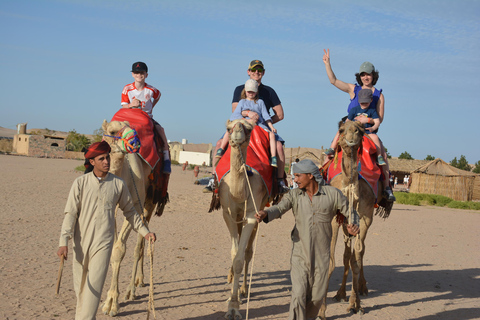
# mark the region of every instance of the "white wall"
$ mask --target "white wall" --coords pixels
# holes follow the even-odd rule
[[[189,164],[200,165],[201,165],[205,162],[206,166],[210,166],[211,164],[210,154],[206,153],[193,152],[185,151],[180,151],[179,156],[179,163],[182,164],[188,161]]]

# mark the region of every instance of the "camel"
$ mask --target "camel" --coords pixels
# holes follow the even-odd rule
[[[222,179],[219,186],[220,203],[223,209],[223,216],[231,236],[231,250],[232,264],[228,276],[228,283],[232,283],[231,295],[228,301],[228,310],[225,315],[225,319],[242,319],[239,309],[240,301],[240,294],[246,297],[248,292],[247,283],[248,267],[253,254],[252,245],[254,241],[258,224],[255,218],[255,209],[262,210],[267,203],[269,197],[268,192],[259,174],[255,172],[246,179],[245,162],[251,131],[256,126],[243,119],[227,121],[227,129],[230,134],[229,141],[231,149],[230,170]],[[244,269],[243,287],[239,288],[239,280],[243,269]],[[248,185],[249,180],[252,194]]]
[[[352,269],[352,290],[347,311],[353,313],[359,312],[363,315],[364,311],[360,304],[360,300],[359,295],[367,295],[368,291],[363,270],[363,258],[365,251],[365,241],[368,230],[372,223],[374,211],[374,206],[376,201],[374,193],[366,181],[358,178],[357,165],[358,156],[357,151],[362,145],[362,140],[365,133],[365,128],[360,122],[354,121],[347,121],[346,123],[340,122],[339,129],[340,134],[339,143],[343,151],[341,166],[343,172],[336,176],[329,184],[341,190],[348,200],[350,208],[356,210],[360,219],[360,232],[357,236],[353,250],[350,247],[350,241],[345,241],[345,249],[343,258],[344,264],[344,272],[341,286],[334,299],[338,301],[346,301],[346,283],[350,266]],[[332,220],[332,237],[330,251],[329,279],[335,267],[335,247],[339,231],[339,224],[336,217]],[[319,313],[320,319],[325,319],[326,305],[326,297],[324,297],[323,303]],[[344,235],[349,236],[345,226],[343,226]],[[379,183],[379,190],[384,189]],[[389,214],[384,214],[385,218]]]
[[[154,196],[154,192],[149,192],[152,182],[149,178],[152,170],[148,164],[135,153],[126,153],[122,147],[122,142],[117,138],[121,132],[129,132],[131,129],[128,122],[111,121],[109,124],[105,119],[102,126],[104,133],[104,140],[111,146],[112,150],[110,154],[111,158],[111,165],[110,172],[122,178],[125,182],[131,194],[136,210],[142,217],[147,226],[154,211],[159,217],[163,212],[166,201],[155,203]],[[112,267],[112,282],[102,309],[103,313],[112,317],[117,315],[119,310],[118,295],[119,297],[118,281],[120,265],[126,251],[126,242],[132,230],[131,226],[125,218],[121,230],[117,236],[113,249],[110,263]],[[134,252],[134,261],[131,278],[125,297],[126,300],[133,300],[136,298],[135,293],[136,286],[144,286],[143,260],[144,246],[144,241],[142,236],[138,234],[137,243]]]

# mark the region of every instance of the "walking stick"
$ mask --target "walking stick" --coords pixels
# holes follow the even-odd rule
[[[62,275],[64,263],[65,257],[66,256],[62,255],[61,258],[60,264],[58,272],[58,278],[56,288],[56,295],[60,294],[59,293],[60,286]]]

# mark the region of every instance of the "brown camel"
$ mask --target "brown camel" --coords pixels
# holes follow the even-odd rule
[[[113,121],[108,123],[105,119],[101,128],[104,130],[104,140],[112,147],[111,156],[111,165],[110,172],[122,178],[125,182],[131,194],[136,210],[142,217],[147,226],[154,211],[159,217],[163,212],[166,200],[155,204],[154,196],[154,192],[147,192],[152,183],[148,177],[152,171],[148,163],[141,159],[138,154],[125,152],[119,139],[114,137],[119,137],[119,132],[128,132],[131,130],[128,122]],[[105,315],[116,316],[119,310],[118,295],[119,297],[118,281],[120,265],[126,251],[126,242],[132,230],[131,226],[126,219],[125,219],[113,248],[111,259],[112,273],[112,282],[102,310]],[[136,298],[135,293],[136,286],[144,286],[143,262],[144,244],[143,236],[138,235],[137,242],[134,252],[134,260],[131,279],[125,298],[127,300],[133,300]]]
[[[358,156],[357,152],[362,145],[362,140],[365,133],[365,128],[360,122],[354,121],[347,121],[346,123],[340,122],[339,127],[339,131],[340,135],[339,142],[343,152],[341,165],[342,173],[336,176],[329,184],[341,190],[349,201],[350,208],[356,210],[360,219],[359,223],[360,231],[356,238],[355,244],[352,249],[350,240],[345,242],[345,249],[343,258],[344,264],[344,272],[341,286],[334,298],[338,301],[346,301],[346,283],[350,266],[352,270],[352,290],[347,311],[353,313],[359,312],[363,315],[364,311],[360,304],[360,300],[359,295],[367,295],[368,291],[363,270],[363,258],[365,250],[365,241],[369,227],[372,223],[374,211],[375,200],[375,195],[366,181],[362,179],[358,179],[357,165],[358,161]],[[330,251],[329,279],[335,267],[335,248],[340,224],[335,217],[332,221],[332,237]],[[325,315],[326,309],[326,298],[325,296],[319,315],[321,319],[326,319]],[[383,216],[387,217],[391,209],[391,203],[389,208],[382,207],[380,212],[383,212]],[[345,236],[349,236],[344,224],[343,229]],[[379,191],[384,189],[379,182]]]
[[[252,245],[255,238],[258,225],[255,216],[255,209],[260,210],[264,208],[268,200],[268,192],[260,176],[255,172],[247,178],[245,170],[245,161],[251,132],[255,126],[243,119],[227,122],[227,129],[230,134],[229,141],[231,149],[230,170],[222,179],[219,186],[220,203],[223,209],[223,216],[229,230],[231,237],[232,246],[231,250],[232,264],[228,277],[228,282],[232,284],[231,296],[228,300],[228,310],[224,318],[237,320],[242,318],[239,310],[241,293],[244,297],[248,294],[247,283],[248,267],[253,254]],[[243,285],[239,289],[239,281],[243,268],[244,272]]]

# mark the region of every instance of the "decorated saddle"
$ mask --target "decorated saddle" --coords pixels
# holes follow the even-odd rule
[[[137,154],[148,164],[152,171],[148,178],[152,181],[147,191],[147,196],[152,196],[154,205],[158,203],[156,215],[161,215],[163,212],[162,205],[169,201],[168,190],[168,184],[170,175],[162,172],[163,158],[163,153],[158,151],[157,146],[163,146],[162,141],[158,135],[155,132],[153,120],[149,116],[149,115],[140,109],[132,109],[122,108],[114,115],[111,121],[128,121],[129,127],[135,130],[140,140],[140,148]]]
[[[149,115],[140,109],[133,109],[121,108],[113,117],[111,121],[129,121],[130,127],[136,131],[140,140],[141,144],[139,152],[140,157],[144,159],[144,161],[148,163],[152,170],[153,170],[159,161],[160,157],[157,151],[157,145],[155,140],[153,120],[149,116]]]
[[[273,181],[273,168],[270,164],[270,157],[269,136],[267,132],[259,126],[255,126],[250,135],[250,142],[247,148],[247,155],[245,160],[248,170],[252,170],[257,172],[261,176],[270,197],[272,195]],[[217,181],[220,183],[223,178],[230,170],[230,161],[231,149],[229,145],[216,167],[216,172]]]
[[[359,173],[359,178],[365,180],[372,189],[372,190],[378,200],[378,183],[382,175],[382,171],[376,163],[376,147],[372,140],[367,136],[363,136],[362,147],[358,151],[358,163],[357,170]],[[335,158],[326,164],[322,169],[322,171],[325,181],[329,184],[333,178],[342,172],[341,164],[343,151],[339,148],[340,150],[336,152]]]

